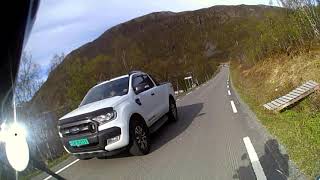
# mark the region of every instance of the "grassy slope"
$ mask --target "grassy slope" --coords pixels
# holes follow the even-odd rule
[[[292,108],[288,109],[281,113],[275,114],[267,111],[261,106],[265,103],[277,97],[285,94],[293,88],[303,83],[308,80],[314,80],[320,83],[320,50],[314,50],[308,54],[298,55],[292,58],[282,56],[262,61],[250,68],[246,68],[235,62],[232,62],[231,75],[235,85],[243,100],[246,101],[251,108],[256,114],[264,126],[286,146],[289,156],[305,174],[311,177],[319,176],[320,168],[320,92],[314,93],[302,101]]]

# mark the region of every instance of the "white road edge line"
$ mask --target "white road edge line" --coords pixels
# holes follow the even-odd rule
[[[265,175],[264,171],[260,163],[259,159],[253,146],[249,137],[244,137],[243,140],[249,156],[252,166],[253,169],[257,180],[267,180],[266,176]]]
[[[76,160],[67,165],[54,173],[58,174],[66,169],[74,164],[80,160],[78,159],[76,159]],[[53,177],[51,175],[46,178],[42,180],[47,180]]]
[[[230,97],[231,93],[230,90],[228,90],[228,94]]]
[[[190,92],[185,95],[187,95],[191,94],[191,92]]]
[[[233,113],[237,113],[237,109],[234,103],[234,101],[230,101],[233,112]]]

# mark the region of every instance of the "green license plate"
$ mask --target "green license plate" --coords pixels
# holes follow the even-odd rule
[[[79,147],[84,145],[88,145],[89,143],[88,139],[86,138],[82,138],[84,139],[73,140],[69,141],[70,146],[75,147]]]

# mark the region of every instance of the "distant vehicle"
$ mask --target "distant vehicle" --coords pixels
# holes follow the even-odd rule
[[[78,108],[60,118],[58,123],[59,135],[66,151],[83,160],[95,157],[103,157],[117,154],[124,150],[128,149],[132,155],[144,155],[150,152],[150,133],[154,132],[168,120],[175,121],[179,120],[173,88],[171,83],[158,83],[147,74],[139,71],[135,71],[125,75],[101,83],[90,89],[82,101]]]

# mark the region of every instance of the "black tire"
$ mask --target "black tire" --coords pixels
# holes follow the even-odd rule
[[[135,156],[140,156],[148,154],[150,151],[150,136],[149,129],[145,123],[143,119],[135,118],[130,121],[130,129],[129,129],[131,145],[129,149],[130,154],[134,155]]]
[[[168,116],[170,121],[174,122],[178,121],[179,117],[178,116],[178,112],[175,100],[173,98],[169,98],[169,109]]]

